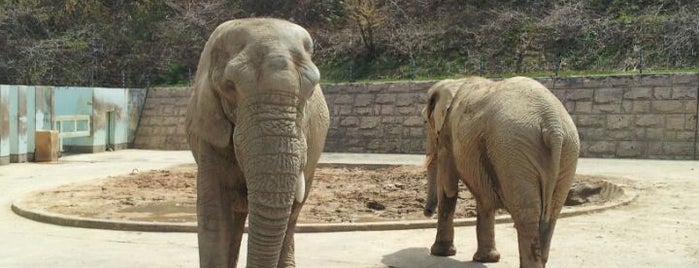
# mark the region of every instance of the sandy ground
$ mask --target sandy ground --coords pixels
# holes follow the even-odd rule
[[[116,176],[90,182],[66,185],[46,191],[39,192],[28,198],[25,204],[30,207],[66,215],[74,215],[90,218],[166,222],[196,222],[196,168],[193,164],[174,168],[146,171],[132,170],[128,175]],[[299,218],[299,223],[318,223],[365,222],[425,219],[422,212],[426,194],[426,173],[423,167],[411,165],[396,166],[379,168],[336,166],[321,167],[317,169],[312,191]],[[600,195],[605,179],[601,177],[578,175],[570,192],[567,205],[584,206],[601,204],[619,196],[623,193],[618,192],[613,195]],[[455,214],[456,218],[475,217],[475,201],[464,185],[460,183],[459,200]],[[506,213],[503,209],[500,214]]]
[[[133,232],[66,227],[36,222],[16,215],[9,209],[12,201],[25,197],[32,192],[50,190],[62,185],[92,181],[109,176],[126,175],[135,168],[141,171],[167,169],[173,166],[194,162],[188,151],[125,150],[113,152],[64,157],[58,164],[39,164],[29,163],[0,166],[0,267],[48,267],[52,268],[75,267],[198,267],[196,233]],[[640,267],[699,267],[699,161],[628,160],[620,159],[579,159],[578,174],[619,177],[613,182],[638,191],[638,198],[629,205],[597,213],[566,218],[559,221],[553,238],[551,256],[547,267],[594,267],[617,268]],[[353,268],[399,267],[404,268],[435,267],[458,268],[486,267],[491,268],[518,267],[516,233],[511,224],[497,224],[495,230],[497,245],[502,257],[499,263],[483,264],[469,262],[475,248],[475,226],[455,227],[457,255],[448,258],[429,256],[428,250],[435,237],[435,229],[360,232],[308,233],[295,234],[297,267],[316,268],[326,267]],[[423,156],[344,154],[330,154],[323,154],[321,161],[349,163],[422,163]],[[238,267],[245,267],[246,253],[244,241]]]

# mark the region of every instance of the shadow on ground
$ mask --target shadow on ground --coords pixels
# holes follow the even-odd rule
[[[452,257],[443,257],[433,256],[429,254],[429,248],[406,248],[393,253],[383,256],[382,262],[386,267],[397,268],[437,267],[456,268],[483,268],[488,267],[480,263],[471,261],[464,262],[457,260]]]

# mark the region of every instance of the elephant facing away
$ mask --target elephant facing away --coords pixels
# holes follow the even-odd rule
[[[453,243],[454,233],[453,218],[458,188],[458,179],[462,180],[475,197],[477,204],[477,234],[478,248],[472,260],[481,262],[498,262],[500,257],[494,243],[494,216],[497,209],[504,208],[512,215],[518,235],[520,267],[544,267],[547,262],[551,239],[557,220],[566,198],[575,173],[579,151],[579,137],[574,123],[559,100],[542,85],[534,80],[522,77],[511,78],[496,82],[476,76],[457,80],[442,80],[429,89],[426,106],[423,111],[427,124],[427,146],[428,194],[424,214],[430,217],[437,209],[438,223],[436,239],[431,248],[431,255],[450,256],[456,253]]]
[[[188,140],[197,164],[197,208],[200,267],[236,267],[245,223],[249,215],[247,267],[294,267],[294,232],[297,218],[310,190],[316,165],[323,149],[329,122],[328,109],[319,85],[320,72],[311,60],[313,42],[308,32],[302,27],[287,21],[272,19],[242,19],[225,22],[214,30],[202,51],[186,118]]]

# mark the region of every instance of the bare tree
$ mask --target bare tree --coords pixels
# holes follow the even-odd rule
[[[376,44],[374,35],[375,31],[386,19],[385,13],[382,10],[378,0],[350,0],[346,2],[350,17],[357,27],[359,31],[361,39],[367,52],[368,58],[373,58],[377,52]]]

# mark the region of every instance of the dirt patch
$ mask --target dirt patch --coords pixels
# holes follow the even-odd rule
[[[196,222],[196,191],[195,166],[190,165],[166,170],[142,171],[134,170],[127,176],[111,177],[87,183],[67,185],[51,190],[35,194],[25,199],[25,204],[30,208],[39,208],[55,213],[94,218],[145,221],[176,222]],[[376,169],[355,167],[322,167],[317,169],[312,191],[299,218],[300,223],[336,222],[366,222],[396,220],[424,219],[422,212],[426,194],[426,174],[422,166],[394,166]],[[577,175],[565,206],[585,206],[601,204],[624,194],[621,188],[607,182],[601,177]],[[472,217],[476,215],[475,202],[464,186],[460,184],[459,199],[456,210],[456,217]]]

